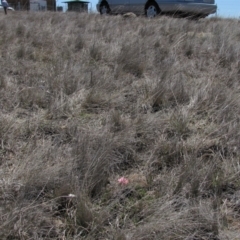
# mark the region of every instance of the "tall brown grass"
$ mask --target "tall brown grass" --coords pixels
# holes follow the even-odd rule
[[[59,13],[17,13],[10,16],[0,15],[0,224],[0,239],[160,239],[240,239],[240,217],[239,213],[240,169],[239,165],[240,93],[240,36],[239,19],[208,18],[197,21],[164,17],[149,20],[141,17],[127,19],[120,16],[102,16],[95,14]],[[122,175],[129,180],[129,185],[121,186],[117,181]]]

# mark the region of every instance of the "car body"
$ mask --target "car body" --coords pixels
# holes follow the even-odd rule
[[[14,8],[10,7],[8,7],[7,10],[10,11],[15,11]],[[4,11],[4,9],[2,5],[0,3],[0,11]]]
[[[138,15],[144,14],[149,17],[153,17],[159,14],[175,14],[184,16],[191,15],[195,15],[205,17],[211,14],[216,13],[217,7],[215,4],[215,0],[99,0],[97,6],[97,10],[102,14],[112,13],[115,14],[122,14],[128,12],[132,12]]]

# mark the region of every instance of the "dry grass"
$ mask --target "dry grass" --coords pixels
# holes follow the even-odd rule
[[[0,239],[116,239],[120,240],[183,239],[193,240],[208,239],[240,239],[240,216],[239,211],[240,185],[239,148],[240,136],[238,130],[240,126],[240,59],[240,35],[239,20],[213,18],[196,21],[164,17],[149,19],[139,17],[126,19],[121,16],[106,16],[69,13],[23,13],[0,17]],[[122,175],[129,179],[128,186],[120,186],[117,181]]]

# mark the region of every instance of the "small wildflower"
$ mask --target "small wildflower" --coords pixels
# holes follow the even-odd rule
[[[129,181],[127,178],[123,177],[122,177],[118,179],[118,183],[122,185],[126,185],[130,182]]]

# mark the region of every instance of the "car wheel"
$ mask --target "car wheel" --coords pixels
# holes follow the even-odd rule
[[[155,2],[150,2],[147,6],[145,10],[145,13],[148,18],[153,18],[157,16],[160,12],[160,10],[158,6]]]
[[[100,14],[105,15],[110,13],[110,9],[108,3],[107,2],[103,2],[100,7]]]

